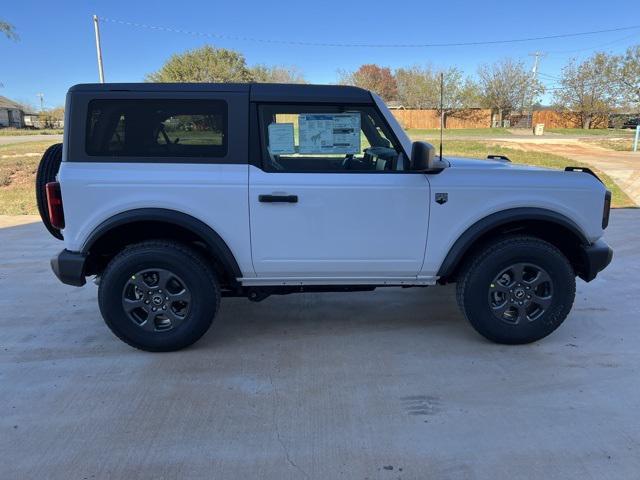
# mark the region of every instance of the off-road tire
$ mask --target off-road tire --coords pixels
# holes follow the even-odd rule
[[[49,219],[49,212],[46,195],[45,187],[47,183],[55,181],[55,179],[60,167],[62,159],[62,144],[58,143],[50,146],[44,153],[39,164],[36,174],[35,187],[36,199],[38,211],[46,229],[56,238],[62,240],[63,237],[60,231],[52,226]]]
[[[514,236],[504,238],[479,250],[475,255],[466,262],[458,279],[456,295],[458,304],[466,318],[477,332],[492,341],[503,344],[524,344],[534,342],[547,336],[560,326],[571,310],[575,296],[575,272],[565,256],[554,246],[538,238],[527,236]],[[551,279],[553,291],[549,307],[534,321],[525,320],[513,325],[497,318],[492,311],[489,295],[493,280],[506,268],[519,262],[534,265],[543,269]]]
[[[100,310],[107,325],[116,336],[126,343],[138,349],[154,352],[162,352],[179,350],[196,342],[207,332],[218,310],[220,303],[220,288],[214,271],[205,260],[195,251],[180,243],[169,241],[158,240],[139,243],[126,248],[111,260],[102,275],[99,286],[98,298]],[[123,299],[125,287],[131,278],[135,277],[136,272],[155,268],[164,269],[177,275],[183,280],[191,295],[190,309],[184,320],[177,327],[167,331],[148,331],[143,329],[130,318],[123,306]]]

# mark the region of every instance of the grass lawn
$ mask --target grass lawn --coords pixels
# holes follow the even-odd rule
[[[566,135],[596,136],[612,136],[616,137],[625,136],[631,136],[635,134],[634,130],[628,129],[582,129],[574,128],[576,129],[568,128],[545,128],[545,133],[550,133]]]
[[[443,133],[444,137],[469,136],[476,136],[480,137],[487,136],[508,136],[512,134],[507,128],[472,128],[470,129],[445,129]],[[440,133],[440,129],[407,129],[406,132],[413,139],[422,139],[417,137],[435,138],[439,138]]]
[[[35,173],[44,150],[55,142],[51,141],[44,141],[40,142],[30,142],[14,144],[0,145],[0,214],[16,215],[23,214],[38,214],[37,210],[34,191]]]
[[[563,170],[567,166],[588,166],[564,157],[543,152],[525,151],[507,148],[487,142],[455,140],[449,140],[445,145],[444,156],[460,156],[476,158],[486,158],[487,154],[505,155],[514,163],[530,165]],[[617,208],[632,207],[636,207],[635,203],[630,199],[610,177],[601,171],[596,170],[592,168],[605,184],[608,189],[612,192],[612,207]]]
[[[54,135],[63,134],[63,129],[27,129],[5,128],[0,128],[0,136],[13,136],[36,135]]]

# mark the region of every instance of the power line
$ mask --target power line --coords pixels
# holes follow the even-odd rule
[[[580,32],[531,37],[482,41],[439,43],[409,44],[382,44],[314,42],[259,38],[201,32],[170,27],[160,26],[103,17],[99,19],[103,21],[132,27],[183,34],[194,36],[227,40],[254,42],[260,43],[294,45],[298,46],[364,48],[428,48],[490,45],[516,43],[584,36],[614,32],[640,29],[640,25]]]
[[[552,55],[561,54],[575,53],[593,50],[619,43],[628,40],[632,38],[638,38],[638,33],[634,33],[614,40],[599,44],[594,46],[570,50],[552,51],[546,52]]]
[[[543,77],[548,78],[552,80],[561,80],[560,77],[555,76],[547,74],[542,72],[538,72],[538,76],[539,75]]]
[[[560,86],[555,86],[551,87],[544,85],[546,91],[553,91],[578,89],[579,88],[588,89],[594,87],[600,87],[603,85],[597,81],[590,81],[588,82],[584,82],[579,86],[564,85]],[[555,85],[562,85],[559,83],[555,83]]]

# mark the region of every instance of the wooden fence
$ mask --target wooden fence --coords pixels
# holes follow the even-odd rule
[[[465,128],[487,128],[491,127],[491,121],[492,113],[490,109],[467,109],[454,112],[446,116],[445,123],[446,128],[456,129]],[[406,129],[436,129],[440,127],[440,117],[437,110],[433,109],[426,109],[422,110],[392,110],[393,114],[402,126]]]
[[[450,113],[445,120],[445,128],[456,129],[491,128],[492,124],[492,109],[466,109]],[[438,129],[440,125],[440,117],[436,109],[408,109],[406,110],[391,110],[394,116],[405,129]],[[582,128],[581,121],[577,114],[570,112],[561,112],[549,110],[534,111],[532,124],[543,123],[546,129],[553,128]],[[605,115],[596,119],[592,124],[591,128],[608,128],[608,119]],[[278,122],[293,122],[297,125],[297,115],[289,114],[277,114]],[[513,115],[513,120],[523,115],[517,116]],[[504,118],[509,119],[509,115]],[[512,125],[516,124],[512,120]]]
[[[532,124],[533,122],[534,125],[540,123],[544,124],[546,129],[553,128],[582,128],[581,119],[579,115],[573,112],[561,112],[550,110],[542,110],[538,111],[534,111]],[[602,114],[592,121],[591,126],[592,129],[602,129],[608,127],[608,116]]]

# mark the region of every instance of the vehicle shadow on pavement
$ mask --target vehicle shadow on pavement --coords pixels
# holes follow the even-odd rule
[[[275,295],[257,303],[240,298],[234,299],[224,299],[219,314],[210,331],[199,343],[203,345],[219,345],[230,339],[239,338],[248,339],[264,337],[285,336],[289,337],[322,336],[331,342],[331,337],[380,333],[396,330],[415,330],[414,334],[420,335],[437,330],[439,335],[465,337],[471,327],[466,324],[455,302],[455,286],[443,288],[406,288],[384,287],[371,292],[331,293],[308,293],[279,296]]]

